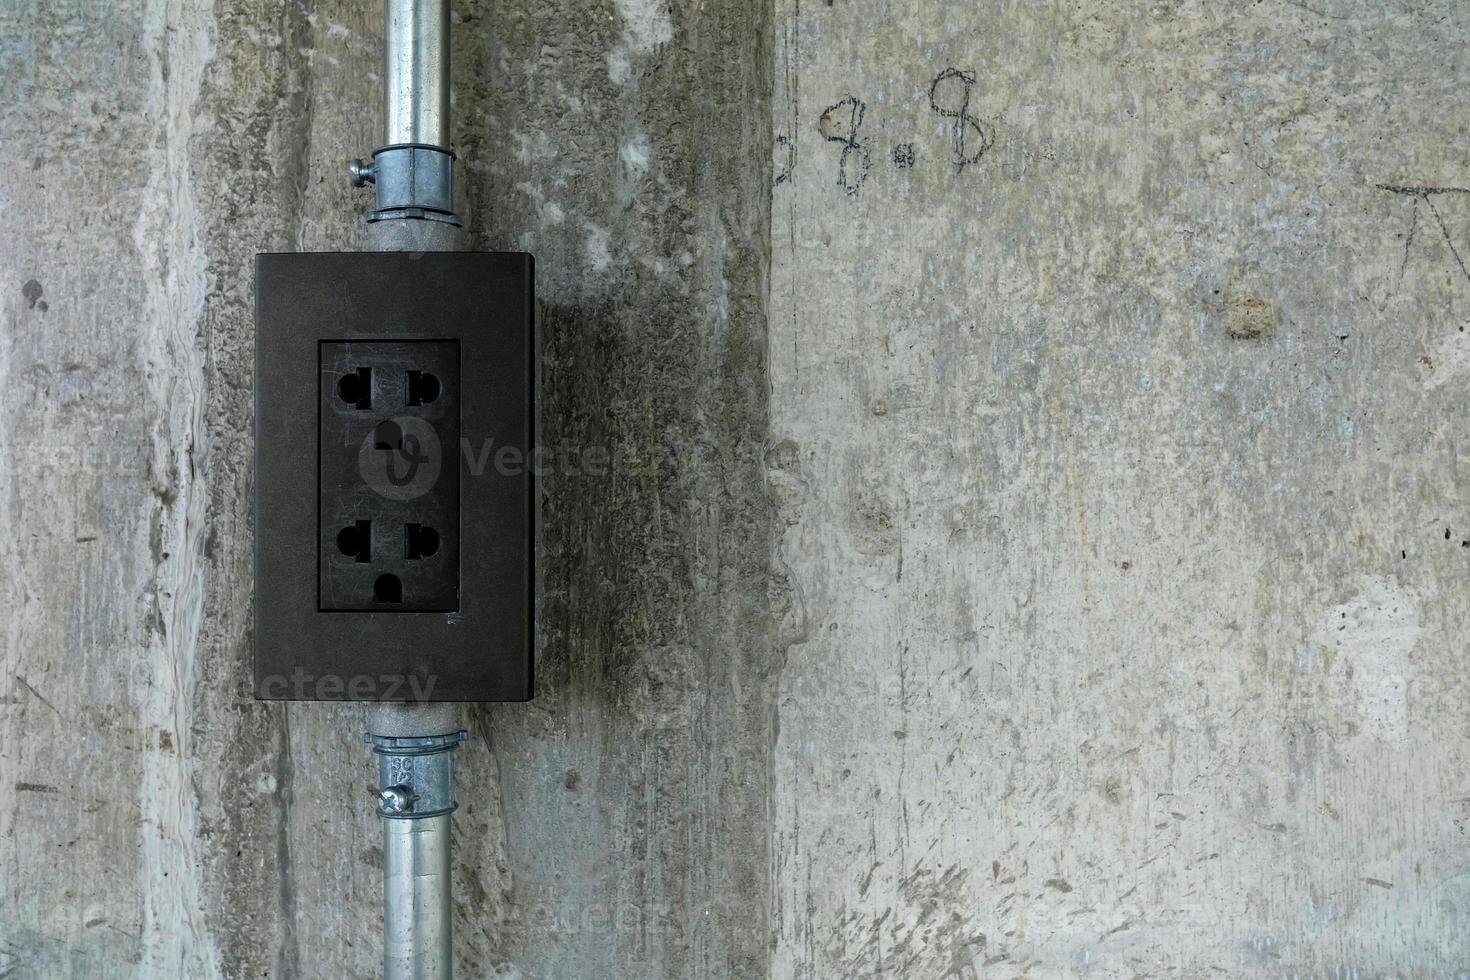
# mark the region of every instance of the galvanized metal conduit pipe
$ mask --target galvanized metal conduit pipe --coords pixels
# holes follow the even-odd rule
[[[449,815],[419,820],[384,820],[385,890],[384,977],[390,980],[447,980],[453,976],[453,945],[452,941]]]
[[[379,812],[384,827],[384,980],[453,980],[451,859],[451,816],[455,808],[452,766],[455,747],[465,738],[459,704],[441,703],[374,704],[368,711],[366,730],[379,762]],[[354,160],[350,168],[354,185],[376,184],[376,208],[368,214],[370,248],[381,251],[451,251],[463,247],[463,235],[453,205],[449,86],[449,0],[385,0],[385,140],[369,164]]]
[[[450,147],[449,118],[450,21],[448,0],[388,0],[385,39],[385,144],[422,144],[446,148]]]

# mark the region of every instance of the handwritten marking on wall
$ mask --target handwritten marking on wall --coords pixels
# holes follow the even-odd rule
[[[972,90],[976,79],[975,74],[949,67],[934,78],[929,90],[929,100],[932,109],[941,116],[954,119],[952,138],[957,173],[963,173],[965,167],[978,161],[993,144],[993,137],[969,111]]]
[[[796,145],[787,135],[778,135],[775,140],[776,146],[777,165],[774,183],[777,187],[790,179],[795,168],[796,160]]]
[[[1437,196],[1451,194],[1470,194],[1470,189],[1457,187],[1442,186],[1377,184],[1378,189],[1411,198],[1414,204],[1409,231],[1405,239],[1404,254],[1399,273],[1400,282],[1407,267],[1409,255],[1419,224],[1419,207],[1421,203],[1428,209],[1435,220],[1453,257],[1466,280],[1470,282],[1470,269],[1454,243],[1448,227],[1433,199]]]
[[[840,143],[843,147],[839,157],[837,182],[849,196],[856,196],[866,179],[871,165],[871,149],[859,140],[858,136],[866,110],[866,104],[859,98],[849,95],[824,110],[819,119],[818,128],[827,141]]]
[[[977,74],[948,66],[932,79],[926,92],[930,111],[954,122],[949,126],[955,172],[962,175],[966,168],[982,159],[994,143],[994,134],[970,110]],[[825,141],[838,144],[841,148],[837,162],[836,182],[847,196],[856,197],[869,176],[872,162],[872,147],[861,132],[868,106],[860,96],[849,94],[821,111],[816,126]],[[793,181],[796,164],[795,140],[788,133],[776,136],[775,186]],[[913,141],[905,140],[893,145],[890,158],[894,167],[905,170],[915,167],[917,155]]]

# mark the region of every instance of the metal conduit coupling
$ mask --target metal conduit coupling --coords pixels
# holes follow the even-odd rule
[[[397,219],[418,219],[444,222],[458,227],[461,223],[453,208],[453,166],[455,157],[450,146],[450,31],[449,0],[385,0],[384,145],[375,150],[371,164],[356,159],[348,166],[353,186],[376,185],[376,208],[366,216],[369,222]]]
[[[391,737],[368,734],[363,737],[374,748],[379,764],[378,813],[385,818],[414,820],[452,813],[457,807],[453,792],[452,762],[454,749],[467,738],[465,730],[446,735],[418,737]]]

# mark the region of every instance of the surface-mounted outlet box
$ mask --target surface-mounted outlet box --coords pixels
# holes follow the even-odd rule
[[[531,256],[518,253],[295,253],[257,256],[255,684],[260,698],[336,700],[526,700],[532,692],[535,488],[533,402],[536,367]]]

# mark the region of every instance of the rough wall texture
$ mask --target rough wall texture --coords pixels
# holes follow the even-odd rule
[[[1470,478],[1464,448],[1470,357],[1470,199],[1464,5],[1440,3],[800,3],[778,3],[770,479],[793,596],[783,629],[794,641],[780,683],[772,823],[777,977],[1177,976],[1454,977],[1470,972],[1470,743],[1464,637],[1470,625]]]
[[[476,246],[536,252],[546,344],[545,441],[554,447],[608,446],[617,462],[603,477],[558,468],[546,483],[540,699],[473,712],[456,821],[459,958],[462,977],[1464,976],[1470,973],[1470,729],[1465,720],[1469,476],[1459,446],[1470,372],[1470,218],[1463,12],[1453,3],[822,3],[456,2],[455,112],[464,207]],[[358,710],[249,699],[251,259],[258,250],[362,247],[361,199],[341,165],[375,144],[379,15],[375,1],[7,2],[0,15],[0,441],[4,446],[0,684],[0,977],[375,977],[380,856]]]
[[[251,269],[256,251],[363,247],[363,194],[346,186],[343,164],[377,142],[380,4],[354,1],[11,3],[0,6],[0,159],[3,439],[11,465],[0,506],[15,532],[0,536],[7,604],[0,712],[0,977],[376,977],[381,860],[359,709],[257,703],[249,698]],[[764,971],[769,937],[766,815],[773,649],[765,584],[771,545],[763,472],[772,36],[768,8],[757,2],[678,10],[654,0],[496,4],[474,0],[456,4],[456,133],[467,217],[478,248],[527,248],[538,254],[546,355],[545,427],[548,444],[612,449],[619,462],[607,476],[554,472],[547,479],[541,698],[533,705],[474,711],[455,826],[460,976],[754,976]]]

